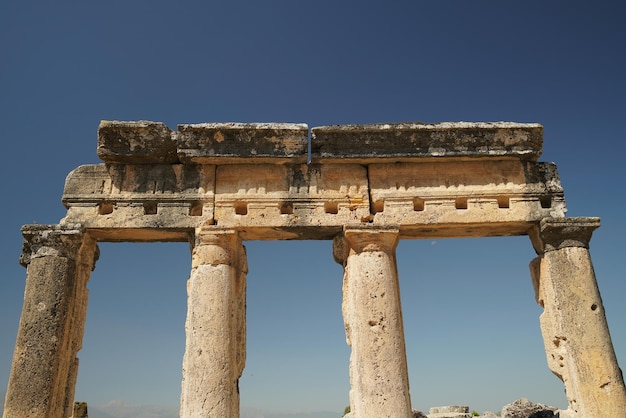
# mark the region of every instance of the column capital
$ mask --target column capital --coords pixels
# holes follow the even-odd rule
[[[350,226],[344,226],[343,232],[335,237],[333,241],[333,255],[336,262],[343,265],[351,251],[358,253],[364,252],[379,251],[390,253],[394,251],[397,246],[399,239],[399,229],[396,227],[374,227],[367,225],[360,225]]]
[[[25,267],[29,264],[32,259],[49,256],[64,257],[75,259],[82,242],[85,232],[81,224],[62,225],[56,224],[31,224],[22,226],[23,243],[22,252],[20,258],[20,263]]]
[[[209,225],[204,225],[196,229],[193,240],[194,247],[204,245],[213,245],[228,244],[230,240],[239,239],[239,235],[237,230],[232,228],[225,228]]]
[[[583,217],[565,218],[543,218],[529,233],[533,246],[538,254],[570,247],[577,247],[588,248],[593,231],[600,226],[600,218],[594,217]]]
[[[195,235],[193,240],[192,263],[193,268],[203,264],[217,265],[222,264],[232,266],[237,266],[243,262],[239,267],[245,273],[247,273],[247,266],[245,262],[245,248],[243,247],[241,238],[237,230],[230,228],[223,228],[208,226],[203,226],[196,229]]]

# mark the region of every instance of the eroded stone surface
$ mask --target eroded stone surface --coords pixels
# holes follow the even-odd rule
[[[110,163],[149,164],[160,163],[168,164],[178,162],[176,141],[172,131],[164,124],[160,122],[142,121],[135,122],[117,121],[102,121],[98,129],[98,141],[97,154],[103,161]]]
[[[255,124],[221,123],[181,125],[174,132],[160,122],[102,122],[98,132],[98,154],[105,164],[80,166],[66,177],[63,201],[68,213],[59,225],[25,226],[25,245],[21,261],[27,268],[26,295],[3,418],[70,416],[87,302],[86,281],[97,257],[96,241],[189,241],[193,249],[192,272],[188,286],[187,346],[183,368],[181,416],[237,417],[239,412],[237,382],[245,364],[245,253],[242,240],[303,239],[334,239],[334,258],[344,266],[343,309],[347,341],[352,346],[350,401],[354,418],[411,416],[395,253],[397,239],[529,235],[539,258],[530,265],[538,303],[545,309],[540,319],[549,366],[564,382],[570,407],[559,413],[562,418],[620,416],[626,409],[626,389],[614,354],[588,250],[592,231],[600,224],[598,218],[566,218],[564,196],[555,164],[536,162],[541,152],[542,126],[534,124],[476,123],[347,125],[312,129],[312,163],[306,164],[308,127],[302,124]],[[468,414],[462,411],[440,411],[433,414]]]
[[[469,412],[469,406],[443,406],[441,407],[432,407],[429,411],[428,418],[471,418],[471,414]]]
[[[275,165],[264,164],[243,166],[237,165],[219,166],[216,175],[215,224],[244,229],[245,239],[265,239],[265,227],[284,230],[286,238],[327,239],[331,238],[339,232],[343,224],[368,222],[370,215],[367,174],[366,169],[359,165],[326,166],[322,165]]]
[[[403,238],[484,236],[525,234],[534,223],[545,217],[563,217],[566,211],[561,184],[554,164],[534,162],[528,155],[540,155],[542,126],[533,124],[475,123],[350,125],[314,128],[314,143],[324,137],[324,146],[345,147],[348,139],[363,135],[391,152],[408,149],[425,142],[412,152],[410,163],[386,163],[389,159],[371,148],[360,146],[372,159],[364,161],[345,155],[335,160],[321,159],[322,164],[306,164],[306,124],[263,124],[213,123],[179,126],[179,131],[171,133],[181,162],[161,159],[159,165],[144,157],[147,150],[158,146],[157,134],[150,136],[146,132],[161,132],[167,149],[171,150],[166,127],[155,122],[102,122],[99,149],[108,164],[79,167],[67,176],[63,199],[69,213],[62,223],[80,222],[103,240],[186,240],[185,233],[204,224],[231,226],[240,230],[244,239],[267,239],[268,234],[279,239],[331,239],[348,223],[360,222],[378,226],[393,225],[399,227]]]
[[[88,407],[86,402],[74,402],[74,405],[72,418],[88,418]]]
[[[502,409],[501,416],[503,418],[545,418],[560,417],[556,415],[558,408],[532,402],[525,398],[521,398],[507,405]],[[604,415],[608,417],[613,415]]]
[[[239,390],[238,381],[243,371],[245,360],[245,296],[247,267],[244,248],[238,235],[232,229],[209,234],[199,228],[195,241],[192,257],[192,272],[187,285],[188,301],[188,312],[185,326],[186,334],[186,347],[183,362],[183,377],[181,395],[180,414],[181,418],[212,417],[239,417]]]
[[[148,241],[152,240],[175,241],[186,241],[191,231],[213,218],[215,178],[215,165],[151,164],[99,164],[80,166],[67,175],[62,201],[68,210],[62,224],[79,223],[92,231],[98,239],[112,241]]]
[[[623,415],[626,410],[626,390],[621,372],[617,364],[600,294],[597,284],[588,248],[591,232],[600,225],[597,218],[569,218],[565,220],[544,219],[537,227],[532,236],[541,256],[531,263],[531,274],[538,304],[545,309],[539,318],[549,367],[552,372],[564,382],[569,406],[562,416],[606,417]]]
[[[81,229],[60,227],[56,225],[31,225],[23,228],[24,240],[22,263],[27,266],[27,276],[23,308],[14,353],[13,363],[5,400],[4,418],[42,417],[51,418],[64,418],[72,415],[74,390],[78,368],[77,352],[81,349],[87,301],[86,284],[98,253],[95,241]]]
[[[398,242],[398,229],[384,229],[346,228],[342,236],[335,240],[335,258],[343,263],[344,269],[342,310],[345,324],[347,344],[352,348],[350,359],[350,408],[354,417],[410,417],[412,413],[411,406],[397,270],[394,253]]]
[[[492,123],[478,123],[458,122],[433,124],[415,123],[398,123],[355,125],[338,125],[312,128],[311,159],[315,162],[337,163],[346,162],[369,163],[390,160],[395,162],[421,160],[432,158],[440,159],[453,158],[471,159],[476,158],[508,158],[536,161],[541,154],[543,139],[543,127],[538,124],[522,124],[506,122]]]
[[[507,230],[509,235],[522,234],[528,229],[528,222],[546,217],[563,217],[566,211],[563,191],[554,164],[501,160],[487,161],[467,161],[377,164],[369,164],[368,169],[371,203],[375,223],[400,225],[404,237],[412,235],[423,238],[430,228],[442,228],[448,225],[454,225],[449,236],[480,236],[480,232],[464,229],[463,225],[485,225],[484,235],[499,235],[498,230]],[[438,235],[445,235],[437,230]]]
[[[275,163],[281,161],[293,163],[306,163],[308,148],[308,128],[306,124],[268,123],[203,123],[201,124],[184,124],[178,125],[178,154],[181,161],[185,163],[217,164],[263,162],[271,161]]]

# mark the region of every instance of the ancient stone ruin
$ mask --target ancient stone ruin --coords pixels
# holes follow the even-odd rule
[[[443,407],[434,407],[429,410],[428,418],[471,418],[472,416],[470,412],[468,406],[447,406]]]
[[[25,297],[4,410],[3,418],[65,418],[71,416],[87,303],[87,281],[96,261],[98,241],[189,241],[192,251],[180,416],[185,417],[239,417],[238,381],[246,360],[245,296],[247,267],[244,240],[332,239],[335,260],[344,266],[342,309],[350,354],[350,405],[353,418],[412,416],[395,253],[399,239],[528,235],[538,256],[530,265],[537,303],[544,308],[540,320],[549,368],[564,382],[569,408],[560,417],[601,418],[626,416],[626,390],[615,356],[588,249],[592,231],[599,226],[599,218],[566,218],[564,196],[555,165],[537,161],[542,151],[543,129],[537,124],[498,123],[384,124],[317,127],[311,130],[310,162],[308,158],[309,129],[305,124],[259,124],[215,123],[180,125],[174,132],[160,122],[101,122],[98,133],[98,153],[104,164],[79,166],[67,176],[62,200],[68,213],[57,225],[24,225],[24,244],[21,262],[27,269]]]

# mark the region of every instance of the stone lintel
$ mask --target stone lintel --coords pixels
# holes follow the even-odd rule
[[[149,226],[148,227],[140,226],[134,228],[130,227],[88,227],[89,235],[99,242],[190,242],[193,235],[193,227],[184,228]]]
[[[67,175],[62,200],[64,205],[69,209],[66,217],[62,222],[81,223],[88,229],[102,229],[109,230],[113,228],[124,230],[157,228],[176,230],[193,228],[213,217],[215,174],[215,165],[155,164],[98,164],[80,166]]]
[[[366,168],[356,164],[328,165],[302,164],[298,165],[244,164],[240,165],[223,165],[218,167],[216,174],[215,203],[215,220],[218,225],[239,228],[251,229],[260,227],[291,228],[311,227],[311,229],[329,226],[334,227],[369,219],[370,215]]]
[[[308,154],[308,126],[304,124],[276,123],[204,123],[200,124],[184,124],[178,125],[178,155],[182,163],[217,164],[252,163],[270,162],[274,163],[287,162],[295,164],[306,163]]]
[[[336,139],[344,135],[348,139],[365,138],[364,142],[336,141],[331,143],[345,151],[351,146],[371,156],[367,163],[350,156],[308,164],[293,162],[305,158],[307,129],[305,124],[213,123],[179,126],[180,131],[171,133],[181,155],[189,151],[184,161],[123,163],[118,161],[77,167],[66,179],[62,202],[69,210],[62,224],[80,223],[103,240],[184,241],[188,232],[206,223],[239,230],[244,239],[329,239],[346,224],[361,223],[374,227],[399,226],[401,237],[413,239],[451,237],[517,235],[525,234],[544,218],[564,217],[566,211],[563,190],[554,164],[522,160],[524,151],[540,152],[541,124],[495,123],[471,123],[351,125],[314,128],[318,139],[328,135]],[[101,122],[102,134],[124,129],[140,139],[140,131],[166,127],[161,123],[141,122]],[[390,155],[397,155],[406,143],[435,147],[433,153],[420,154],[415,146],[408,162],[399,162],[378,152],[378,148],[389,148]],[[490,148],[484,150],[474,147],[479,142],[489,140],[511,154],[507,158]],[[131,148],[143,152],[147,147],[128,143],[127,151],[132,155]],[[301,146],[299,157],[287,157],[297,146]],[[473,157],[458,157],[464,148]],[[445,147],[443,155],[436,152],[437,146]]]
[[[483,161],[432,163],[371,164],[367,168],[357,164],[247,164],[213,165],[134,165],[106,164],[81,166],[68,175],[62,201],[69,209],[63,223],[80,223],[102,241],[185,241],[187,232],[207,222],[240,230],[244,239],[331,239],[345,224],[362,223],[372,226],[400,225],[401,237],[410,239],[479,236],[524,235],[544,217],[564,217],[565,207],[562,188],[552,164],[497,160]]]
[[[577,247],[588,248],[593,231],[600,226],[600,218],[596,217],[581,217],[565,218],[545,218],[540,221],[538,225],[529,232],[533,245],[538,254],[570,247]]]
[[[447,122],[434,124],[414,123],[399,123],[325,126],[313,128],[311,145],[313,161],[362,163],[390,161],[422,161],[429,158],[462,160],[482,158],[514,159],[536,161],[541,154],[543,139],[543,127],[538,124],[525,124],[509,122],[480,123],[460,122]],[[105,163],[146,164],[174,164],[178,163],[217,164],[226,164],[255,162],[290,163],[297,164],[307,162],[308,136],[307,124],[275,123],[207,123],[178,125],[178,132],[174,132],[161,122],[141,121],[101,121],[98,131],[98,155]]]
[[[215,166],[209,165],[155,164],[97,164],[95,165],[82,165],[70,172],[66,178],[62,199],[63,204],[68,208],[91,203],[142,202],[186,202],[190,203],[208,201],[212,201],[215,178]]]
[[[333,226],[315,226],[310,225],[306,226],[295,226],[273,227],[269,226],[255,227],[238,227],[237,229],[244,241],[253,240],[263,241],[272,240],[331,240],[341,232],[342,227],[337,225]]]
[[[176,141],[172,131],[163,122],[139,121],[101,121],[98,130],[98,141],[97,154],[99,158],[108,163],[150,164],[159,163],[167,164],[179,162],[176,151]]]
[[[459,225],[460,229],[481,225],[486,229],[524,222],[522,234],[535,222],[547,217],[564,217],[566,210],[563,190],[555,167],[552,163],[525,162],[510,160],[430,161],[420,163],[393,163],[368,165],[368,178],[373,219],[375,224],[399,224],[404,229],[441,229],[448,225]],[[321,164],[327,166],[342,164]],[[519,233],[516,227],[513,234]]]
[[[388,161],[403,161],[407,162],[431,158],[438,159],[457,159],[461,160],[483,158],[515,159],[535,161],[541,156],[543,140],[543,127],[538,124],[525,124],[509,122],[479,123],[459,122],[448,122],[435,124],[413,123],[400,123],[326,126],[311,128],[311,161],[324,163],[335,162],[366,163]]]
[[[187,216],[177,224],[166,224],[167,218],[153,215],[144,215],[135,221],[126,215],[122,218],[130,221],[120,227],[118,221],[104,219],[108,217],[95,214],[85,222],[85,227],[91,236],[99,242],[187,242],[195,229],[211,219],[203,217],[193,217]],[[404,224],[399,227],[399,239],[432,239],[493,237],[529,235],[536,222],[523,220],[506,222],[464,222],[461,218],[458,222],[432,223],[423,223],[414,225]],[[331,240],[343,230],[341,218],[335,223],[309,223],[301,219],[290,222],[290,218],[295,218],[297,215],[282,215],[253,226],[253,221],[248,222],[240,215],[242,225],[237,225],[233,222],[223,222],[224,226],[237,230],[243,240]],[[374,223],[362,222],[367,227],[386,226],[377,219]],[[320,215],[329,219],[331,214]]]
[[[516,236],[527,235],[529,230],[533,226],[532,222],[521,221],[501,222],[469,222],[465,223],[461,221],[457,223],[449,222],[433,224],[403,225],[400,228],[400,239],[433,239],[456,238],[478,238],[493,237]]]
[[[50,256],[74,258],[81,243],[81,239],[84,232],[82,225],[78,224],[61,225],[53,224],[31,224],[29,225],[24,225],[21,230],[24,238],[23,243],[22,253],[20,257],[20,264],[27,266],[33,258]]]

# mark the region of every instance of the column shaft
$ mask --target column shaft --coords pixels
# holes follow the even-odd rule
[[[626,390],[613,348],[601,298],[587,246],[593,229],[600,225],[598,219],[572,218],[556,222],[543,220],[537,235],[544,252],[530,265],[538,304],[544,308],[540,321],[549,368],[564,382],[569,407],[564,416],[595,418],[623,416],[626,411]]]
[[[77,353],[80,348],[83,334],[81,329],[83,325],[86,306],[86,284],[97,253],[96,243],[80,231],[49,225],[33,225],[23,228],[25,240],[22,262],[27,266],[27,273],[24,304],[18,332],[3,416],[5,418],[20,418],[31,417],[60,418],[70,416],[72,412],[73,398],[77,369]]]
[[[344,260],[343,299],[342,307],[348,344],[352,347],[350,362],[350,380],[351,384],[350,403],[353,418],[378,417],[411,417],[411,407],[403,325],[395,254],[398,238],[398,230],[380,230],[346,229],[341,239],[335,241],[335,254],[337,259]]]
[[[79,367],[79,359],[76,354],[82,349],[82,347],[87,311],[89,291],[87,285],[91,273],[99,256],[99,251],[96,241],[90,237],[86,237],[83,242],[78,254],[78,260],[76,264],[77,274],[77,285],[75,289],[74,300],[71,317],[69,349],[72,356],[68,376],[66,380],[65,411],[64,416],[73,416],[75,391]]]
[[[220,418],[232,418],[239,417],[239,394],[238,381],[242,373],[245,361],[245,302],[246,272],[245,251],[236,231],[201,231],[197,238],[193,252],[192,271],[187,287],[188,293],[188,310],[186,324],[186,348],[183,364],[183,374],[180,417],[185,418],[211,417]]]

